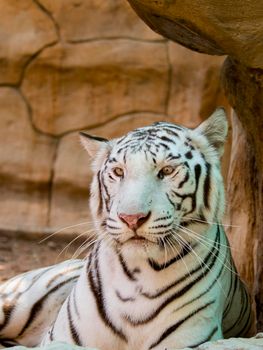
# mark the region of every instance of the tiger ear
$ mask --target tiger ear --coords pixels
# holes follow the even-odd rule
[[[108,148],[109,140],[106,139],[101,137],[90,135],[84,132],[80,132],[79,134],[81,143],[89,154],[92,157],[96,156],[96,155],[101,149],[105,149]]]
[[[228,123],[225,111],[223,107],[218,107],[208,119],[203,122],[194,130],[203,135],[207,138],[209,142],[215,149],[218,153],[220,157],[222,156],[224,148],[224,144],[227,136],[228,128]]]

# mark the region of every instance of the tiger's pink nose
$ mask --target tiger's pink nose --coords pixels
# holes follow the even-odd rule
[[[130,229],[135,230],[139,228],[144,223],[147,221],[150,215],[150,212],[146,214],[144,213],[140,213],[129,215],[130,214],[121,213],[118,215],[119,217]]]

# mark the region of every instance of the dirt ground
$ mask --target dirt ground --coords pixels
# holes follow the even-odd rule
[[[80,241],[75,242],[62,252],[63,248],[65,248],[68,243],[67,241],[50,239],[40,243],[41,239],[37,239],[31,240],[7,235],[0,233],[0,283],[15,275],[29,270],[54,264],[72,258],[72,257],[82,242]],[[79,258],[83,258],[86,255],[82,254]]]

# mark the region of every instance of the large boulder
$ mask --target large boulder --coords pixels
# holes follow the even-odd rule
[[[168,1],[166,0],[128,0],[137,13],[152,29],[166,37],[196,51],[214,55],[222,55],[226,54],[238,60],[245,65],[254,68],[263,68],[263,52],[262,48],[263,28],[262,24],[263,16],[263,5],[261,1],[254,0],[250,1],[236,0],[217,1],[201,0]]]

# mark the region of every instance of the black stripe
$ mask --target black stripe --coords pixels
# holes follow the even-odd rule
[[[38,314],[42,311],[45,301],[47,300],[50,295],[54,293],[62,287],[67,284],[74,280],[75,280],[79,277],[74,276],[65,281],[62,282],[55,286],[36,302],[34,303],[33,307],[32,307],[28,318],[23,327],[18,335],[19,337],[23,335],[24,333],[31,325],[36,318]]]
[[[199,185],[199,181],[201,173],[201,166],[198,164],[196,164],[194,169],[195,171],[195,175],[196,187],[194,193],[192,197],[192,209],[191,211],[186,214],[188,214],[192,212],[196,209],[196,197]]]
[[[76,314],[79,319],[80,317],[80,316],[77,303],[76,298],[76,285],[73,290],[73,296],[72,294],[73,299],[74,309]]]
[[[159,137],[159,138],[164,141],[170,143],[175,144],[177,143],[173,140],[165,136],[163,136]]]
[[[170,149],[167,145],[161,142],[161,143],[158,144],[160,145],[164,148],[168,150]]]
[[[14,299],[14,301],[4,304],[4,307],[3,305],[2,310],[4,314],[4,320],[2,324],[0,326],[0,331],[2,331],[8,324],[15,309],[16,304]]]
[[[168,216],[160,217],[154,220],[154,222],[161,221],[162,220],[166,220],[172,218],[172,215]]]
[[[178,125],[174,124],[168,124],[164,126],[163,130],[167,131],[171,131],[172,132],[171,128],[172,129],[179,130],[179,131],[183,131],[184,128]],[[177,136],[179,137],[178,133]]]
[[[233,278],[235,279],[232,294],[230,294],[231,290],[230,288],[228,295],[230,296],[230,297],[226,306],[223,313],[223,318],[226,318],[231,308],[233,299],[236,292],[237,285],[239,281],[239,279],[237,275],[237,273],[233,274],[231,274],[231,285],[232,287],[232,282]],[[233,264],[231,264],[231,267],[234,268]],[[235,271],[236,273],[236,270]]]
[[[246,321],[243,327],[238,332],[235,336],[236,337],[246,337],[247,329],[248,325],[249,326],[251,327],[252,315],[251,305],[247,311],[248,311],[247,314],[248,316]],[[250,331],[250,328],[249,329]]]
[[[243,286],[242,287],[241,292],[242,290],[241,299],[241,306],[240,311],[236,320],[224,333],[225,334],[226,334],[233,330],[243,319],[245,312],[246,314],[248,303],[248,294],[246,290],[245,290]],[[244,299],[245,297],[245,301]]]
[[[133,274],[128,268],[121,253],[119,252],[117,252],[120,264],[122,267],[123,271],[128,278],[128,279],[132,281],[136,281],[137,280],[135,276]]]
[[[125,298],[121,296],[120,292],[117,290],[115,292],[117,297],[123,302],[131,302],[135,301],[135,298],[129,297]]]
[[[166,193],[167,198],[171,205],[175,208],[176,206],[174,202],[173,204],[173,202],[169,196],[169,195],[170,194]]]
[[[0,339],[0,345],[4,346],[6,348],[10,348],[12,347],[22,345],[20,344],[15,341],[11,339]]]
[[[170,152],[166,158],[166,160],[174,160],[182,158],[181,157],[181,155],[179,154],[176,156],[171,153]]]
[[[50,330],[49,333],[49,340],[52,341],[54,340],[54,325],[53,325]]]
[[[182,194],[178,193],[175,191],[171,191],[173,194],[177,196],[183,200],[190,197],[192,200],[192,206],[191,210],[184,214],[187,215],[193,212],[196,208],[196,197],[199,185],[199,183],[201,172],[201,168],[200,164],[196,164],[194,169],[195,173],[195,189],[193,193]],[[189,165],[185,162],[184,164],[189,167]]]
[[[101,184],[104,190],[106,197],[107,198],[102,197],[102,198],[105,203],[105,206],[108,213],[110,210],[109,206],[110,200],[109,192],[107,187],[104,181],[103,177],[101,177]]]
[[[120,227],[117,227],[106,224],[108,225],[106,225],[107,227],[108,228],[116,230],[120,230]]]
[[[206,162],[206,177],[204,183],[204,203],[205,207],[209,209],[209,202],[210,186],[210,170],[211,166],[210,164]]]
[[[162,129],[168,133],[166,134],[168,134],[175,137],[180,138],[178,133],[169,129],[166,128]],[[177,130],[179,130],[178,127]]]
[[[178,188],[182,188],[185,183],[189,180],[189,173],[188,170],[183,180],[179,183]]]
[[[218,326],[215,326],[212,330],[207,337],[200,342],[193,345],[188,346],[188,348],[195,348],[205,343],[206,342],[210,341],[214,335],[217,331],[218,330]]]
[[[196,246],[196,245],[192,247],[190,244],[186,245],[185,243],[180,253],[171,259],[167,262],[162,264],[160,264],[154,260],[149,258],[148,261],[148,262],[152,269],[153,269],[156,271],[161,271],[169,267],[169,266],[182,259],[193,250]]]
[[[71,312],[70,307],[70,298],[69,296],[67,303],[67,312],[69,324],[69,328],[70,330],[71,336],[74,342],[74,344],[81,346],[82,346],[82,343],[80,339],[80,336],[73,321]]]
[[[88,274],[89,283],[95,300],[98,312],[101,318],[105,325],[111,329],[114,334],[118,336],[127,343],[127,339],[123,332],[114,325],[107,314],[105,306],[101,280],[99,268],[99,260],[98,262],[99,254],[99,243],[96,248],[95,255],[95,264],[91,267],[94,267],[89,269]],[[97,286],[96,287],[95,280],[96,278],[97,282]],[[93,272],[96,275],[94,279]]]
[[[148,229],[164,228],[170,227],[172,223],[172,222],[167,223],[169,224],[161,224],[156,226],[152,226]]]
[[[98,171],[97,176],[98,186],[99,202],[97,214],[99,217],[102,214],[103,206],[102,191],[101,186],[100,175],[100,171]]]
[[[83,266],[79,266],[75,267],[69,268],[65,270],[64,271],[59,273],[52,277],[46,285],[46,288],[48,288],[58,279],[60,278],[58,277],[64,276],[71,272],[79,270],[83,268]]]
[[[211,305],[216,301],[214,300],[213,300],[209,302],[195,310],[184,318],[174,324],[165,330],[156,342],[151,345],[149,349],[152,349],[158,345],[166,338],[177,329],[185,322],[189,319],[191,318]]]

